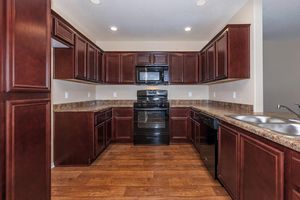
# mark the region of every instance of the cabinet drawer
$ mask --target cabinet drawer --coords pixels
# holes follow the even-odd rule
[[[300,174],[300,155],[299,155],[295,153],[294,153],[291,160],[291,181],[294,186],[295,184],[295,186],[300,188],[300,178],[299,180]]]
[[[70,44],[74,45],[74,33],[72,29],[66,24],[58,19],[55,18],[54,21],[54,35],[59,38]]]
[[[97,113],[95,117],[95,125],[97,125],[105,121],[106,120],[106,116],[105,112],[99,112],[101,113]]]
[[[170,112],[171,117],[185,117],[189,116],[190,109],[188,108],[171,108],[171,114]]]
[[[131,108],[116,108],[112,111],[114,112],[114,116],[121,117],[129,117],[133,115],[133,109]]]

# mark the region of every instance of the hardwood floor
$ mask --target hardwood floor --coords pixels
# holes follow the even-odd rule
[[[52,200],[136,200],[229,200],[231,199],[221,185],[210,176],[192,145],[188,144],[164,146],[135,146],[128,144],[113,144],[96,160],[92,166],[86,167],[77,167],[55,168],[52,171]]]

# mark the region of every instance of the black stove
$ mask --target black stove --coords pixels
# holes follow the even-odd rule
[[[166,90],[141,90],[137,92],[137,102],[134,103],[134,144],[139,145],[169,145],[169,109],[168,94]]]

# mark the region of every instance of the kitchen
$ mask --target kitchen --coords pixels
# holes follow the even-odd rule
[[[292,0],[289,5],[277,0],[233,0],[227,1],[213,0],[137,1],[77,0],[70,2],[66,0],[5,0],[0,3],[1,16],[0,59],[0,109],[1,125],[0,134],[1,160],[0,199],[14,200],[41,199],[63,200],[76,199],[284,199],[300,200],[300,151],[299,90],[297,86],[299,66],[299,2]]]

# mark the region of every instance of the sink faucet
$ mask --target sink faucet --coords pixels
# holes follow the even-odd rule
[[[299,118],[300,120],[300,114],[299,114],[288,107],[287,106],[278,104],[277,108],[280,109],[284,108],[292,113],[298,117],[296,118]],[[300,108],[300,105],[297,104],[299,108]]]

